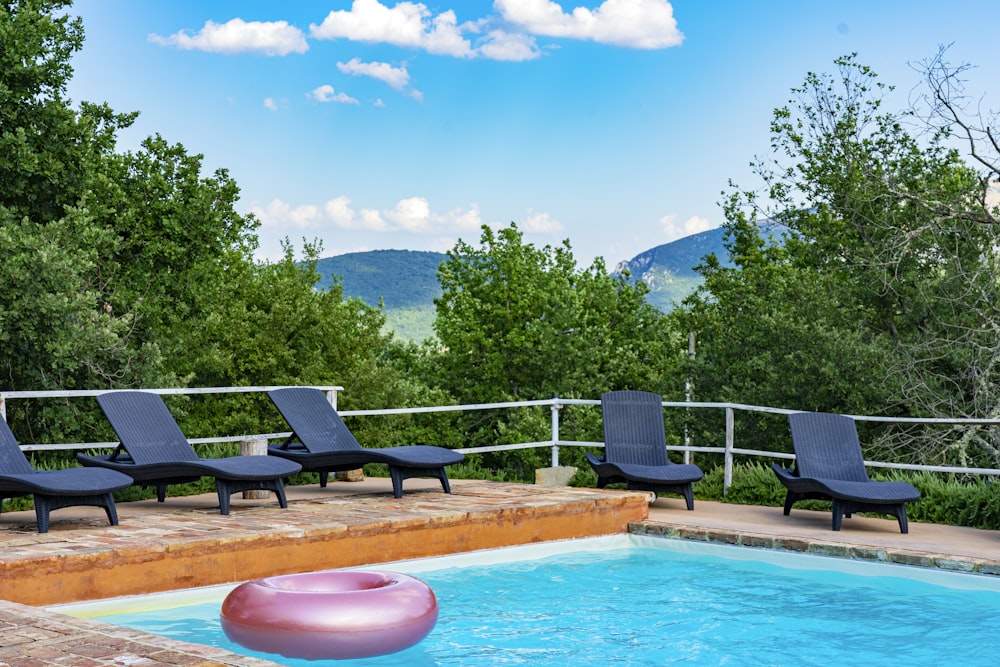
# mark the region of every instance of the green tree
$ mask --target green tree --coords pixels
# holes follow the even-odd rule
[[[96,219],[86,204],[91,185],[102,176],[104,162],[114,143],[114,132],[130,123],[135,116],[114,114],[105,106],[83,104],[79,112],[72,109],[65,95],[72,54],[81,48],[83,37],[82,23],[64,12],[69,3],[57,0],[25,0],[0,3],[0,271],[6,288],[0,294],[0,386],[11,389],[77,388],[107,385],[124,377],[152,379],[159,357],[155,348],[131,345],[132,317],[115,313],[102,289],[99,266],[116,239]],[[62,438],[68,430],[87,422],[83,419],[68,419],[64,408],[51,403],[30,405],[17,401],[9,413],[23,439],[45,431]]]
[[[755,168],[764,185],[763,193],[734,191],[726,204],[729,250],[738,268],[722,269],[710,259],[703,268],[706,289],[688,302],[683,323],[698,330],[702,341],[698,387],[722,395],[745,391],[749,398],[784,407],[858,413],[945,417],[985,416],[983,407],[996,405],[994,358],[998,345],[996,249],[997,225],[985,223],[981,178],[948,143],[942,131],[916,136],[907,131],[903,114],[888,114],[881,109],[885,87],[871,70],[849,56],[836,60],[840,76],[809,74],[789,105],[776,110],[772,127],[773,159],[756,161]],[[884,431],[878,455],[921,461],[941,460],[940,432],[902,433]],[[780,245],[767,243],[756,221],[766,221],[785,231]],[[969,460],[971,449],[952,452],[957,460]]]
[[[664,317],[645,301],[646,286],[610,276],[600,259],[587,269],[578,269],[569,245],[539,248],[525,242],[514,224],[496,231],[483,226],[479,249],[460,240],[439,268],[442,296],[436,300],[437,316],[434,324],[441,350],[435,357],[437,382],[462,403],[542,399],[553,396],[590,398],[615,388],[641,388],[681,397],[684,383],[677,370],[683,343],[668,327]],[[481,414],[470,418],[471,439],[482,444],[504,441],[531,441],[547,437],[548,412],[528,411],[500,417]],[[599,439],[598,420],[583,416],[575,420],[564,414],[565,434],[578,430],[579,439]],[[545,453],[519,455],[525,472],[544,464]],[[509,466],[516,457],[501,456],[493,458]]]
[[[204,175],[201,156],[154,134],[134,152],[117,152],[117,132],[131,124],[137,114],[115,114],[106,106],[84,102],[75,110],[65,95],[72,55],[83,46],[83,24],[66,12],[70,2],[58,0],[19,0],[0,3],[0,274],[8,288],[0,294],[0,364],[3,388],[20,390],[300,383],[344,384],[348,402],[381,401],[383,396],[418,391],[389,364],[381,364],[390,340],[380,333],[384,318],[378,310],[344,298],[340,287],[316,291],[315,248],[307,246],[305,264],[294,261],[290,246],[282,262],[258,265],[253,259],[258,221],[235,211],[240,190],[224,168]],[[7,407],[21,439],[41,442],[104,439],[111,436],[91,401],[18,401]],[[193,436],[248,433],[256,415],[275,412],[258,400],[232,399],[228,405],[177,399],[174,406]]]

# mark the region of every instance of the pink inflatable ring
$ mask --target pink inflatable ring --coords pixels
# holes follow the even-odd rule
[[[229,639],[249,649],[311,660],[370,657],[400,651],[421,641],[433,629],[438,617],[438,604],[433,591],[419,579],[398,573],[375,571],[323,571],[264,578],[242,584],[229,593],[221,607],[221,626]]]

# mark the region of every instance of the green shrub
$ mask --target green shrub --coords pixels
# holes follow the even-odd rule
[[[873,470],[868,473],[872,479],[878,481],[903,481],[913,485],[922,493],[919,500],[908,504],[907,513],[910,521],[962,526],[993,530],[1000,530],[1000,485],[987,478],[937,474],[926,472],[914,473],[892,470]],[[705,477],[694,485],[695,498],[736,504],[783,507],[786,491],[768,465],[751,462],[734,466],[732,486],[723,494],[724,468],[719,466],[706,470]],[[829,510],[830,501],[809,500],[797,503],[795,508]]]

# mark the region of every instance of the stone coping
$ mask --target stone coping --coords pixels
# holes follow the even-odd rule
[[[648,521],[631,524],[628,529],[633,534],[749,547],[860,560],[867,560],[960,572],[988,575],[1000,575],[1000,560],[955,556],[897,547],[877,547],[847,544],[842,542],[720,529],[711,529],[672,525]]]

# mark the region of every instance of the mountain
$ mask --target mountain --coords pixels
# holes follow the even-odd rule
[[[442,293],[435,271],[447,256],[443,253],[405,250],[375,250],[366,252],[349,253],[319,260],[316,267],[322,277],[317,286],[323,288],[330,287],[334,276],[342,276],[344,295],[360,298],[367,303],[374,306],[382,299],[386,309],[394,309],[424,306]]]
[[[365,252],[350,253],[322,259],[317,262],[317,270],[322,276],[316,288],[326,288],[331,285],[335,276],[342,278],[344,297],[356,297],[375,307],[382,301],[387,326],[402,338],[419,342],[434,335],[432,326],[435,314],[433,300],[441,294],[436,272],[437,268],[446,257],[444,253],[402,250],[376,250]]]
[[[337,276],[342,278],[344,296],[360,298],[369,305],[376,306],[382,301],[388,327],[401,338],[419,342],[433,336],[434,299],[442,293],[436,274],[437,268],[447,257],[443,253],[402,250],[378,250],[340,255],[318,260],[317,269],[322,276],[317,288],[328,288]],[[723,244],[724,232],[720,227],[652,248],[616,265],[611,275],[620,275],[627,271],[631,280],[641,279],[650,287],[649,302],[665,311],[671,310],[702,283],[694,269],[706,254],[714,253],[725,266],[727,255]]]
[[[611,275],[628,274],[630,281],[643,280],[651,290],[646,299],[664,311],[670,311],[701,284],[701,277],[694,269],[707,254],[714,253],[723,266],[730,266],[724,244],[724,229],[717,228],[691,235],[647,250],[626,261],[618,262]]]

